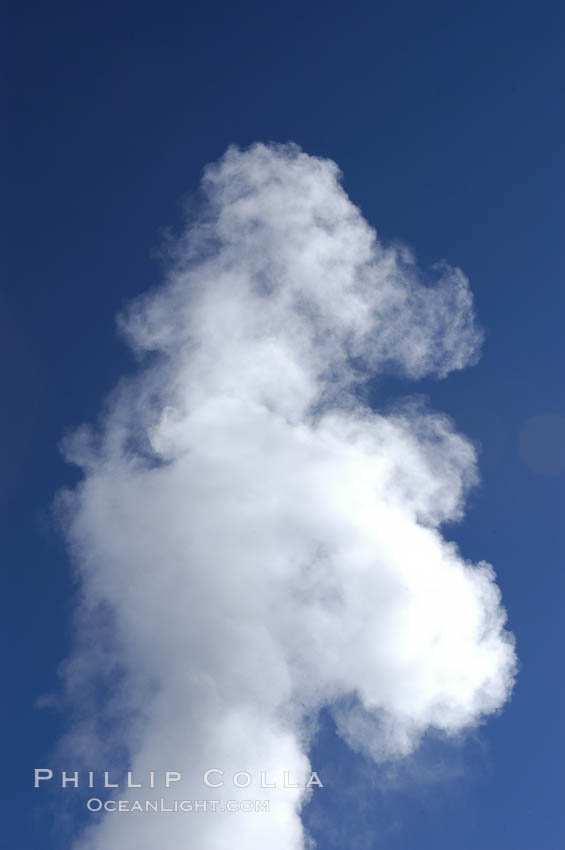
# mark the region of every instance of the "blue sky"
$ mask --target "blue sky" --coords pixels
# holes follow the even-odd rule
[[[134,362],[116,333],[114,317],[126,301],[161,280],[159,252],[165,226],[180,227],[183,198],[198,187],[203,165],[218,158],[230,143],[295,140],[306,152],[336,160],[344,174],[344,188],[382,238],[405,240],[424,267],[444,257],[470,277],[479,322],[487,334],[479,364],[439,381],[385,380],[374,384],[375,404],[412,392],[423,393],[480,447],[481,486],[471,493],[465,520],[448,531],[468,558],[493,562],[517,642],[521,669],[511,703],[454,752],[428,741],[421,756],[426,766],[442,758],[458,775],[429,782],[413,777],[383,788],[370,765],[348,752],[325,720],[315,748],[318,761],[365,790],[351,802],[330,789],[305,815],[323,850],[372,846],[366,836],[386,837],[385,850],[561,848],[563,841],[563,688],[560,672],[563,597],[562,552],[563,475],[539,475],[520,454],[520,435],[532,416],[565,412],[562,384],[563,230],[563,10],[560,4],[422,3],[290,4],[279,7],[251,2],[232,7],[215,4],[98,5],[92,11],[69,4],[11,9],[5,48],[5,247],[1,311],[5,406],[1,422],[3,454],[5,679],[9,684],[2,708],[5,737],[4,797],[9,803],[4,828],[5,846],[59,848],[49,817],[36,807],[31,769],[47,759],[65,725],[65,717],[35,707],[37,696],[57,689],[57,668],[69,651],[74,588],[64,545],[51,525],[50,506],[55,492],[78,477],[57,450],[63,434],[82,422],[95,420],[107,393]]]

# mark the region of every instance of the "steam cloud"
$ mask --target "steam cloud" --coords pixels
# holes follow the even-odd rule
[[[423,285],[407,249],[383,246],[341,188],[336,164],[303,154],[297,147],[256,145],[244,152],[231,147],[220,161],[204,170],[202,211],[178,243],[165,285],[132,304],[120,323],[137,353],[154,352],[140,374],[121,383],[110,399],[99,430],[81,429],[66,443],[66,455],[84,470],[84,481],[64,497],[67,534],[82,586],[78,646],[66,669],[67,684],[78,708],[70,746],[87,761],[126,744],[128,768],[141,777],[151,769],[182,770],[184,797],[203,798],[202,773],[210,767],[224,770],[226,787],[213,793],[215,799],[271,799],[271,814],[100,815],[74,846],[80,850],[197,848],[201,850],[296,850],[309,846],[299,817],[307,792],[309,735],[318,710],[329,706],[345,741],[379,761],[409,755],[428,729],[457,733],[500,708],[510,695],[515,667],[514,649],[491,566],[468,564],[438,530],[442,523],[461,516],[465,494],[476,478],[474,449],[447,419],[414,402],[384,416],[363,403],[363,382],[380,372],[443,376],[475,360],[480,343],[466,279],[459,270],[442,265],[435,285]],[[279,781],[286,770],[299,789],[258,789],[260,770]],[[230,777],[242,769],[254,775],[252,787],[237,790]],[[107,697],[91,711],[103,677]]]

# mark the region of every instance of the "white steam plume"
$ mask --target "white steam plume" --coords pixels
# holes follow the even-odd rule
[[[423,285],[407,250],[383,247],[341,188],[336,164],[303,154],[297,147],[256,145],[244,152],[233,148],[204,174],[202,212],[180,241],[165,285],[134,303],[120,323],[137,352],[155,352],[142,373],[117,386],[97,433],[82,428],[66,445],[67,455],[84,469],[84,481],[65,498],[68,537],[82,584],[79,644],[67,668],[68,688],[83,708],[70,745],[92,759],[88,735],[101,734],[99,754],[125,742],[134,778],[154,769],[183,771],[182,798],[271,799],[271,814],[148,814],[101,816],[74,846],[83,850],[179,850],[298,850],[308,845],[299,814],[307,796],[309,729],[320,707],[330,707],[345,741],[379,761],[408,755],[430,728],[452,735],[502,707],[512,688],[516,660],[493,572],[488,564],[469,565],[438,530],[442,522],[460,517],[466,491],[476,478],[474,450],[446,418],[412,403],[384,417],[362,402],[362,381],[390,369],[408,376],[444,375],[473,361],[479,345],[466,278],[457,270],[441,265],[436,285]],[[260,770],[279,781],[286,770],[299,789],[259,789]],[[96,676],[107,675],[105,708],[89,714]],[[224,770],[226,786],[213,792],[202,785],[202,773],[211,767]],[[238,791],[230,782],[237,770],[252,773],[253,785]],[[175,787],[164,798],[180,798]]]

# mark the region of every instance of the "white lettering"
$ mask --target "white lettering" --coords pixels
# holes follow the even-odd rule
[[[39,782],[52,779],[54,773],[49,769],[35,769],[34,773],[35,775],[34,787],[37,788],[39,787]]]
[[[216,773],[221,776],[225,775],[223,771],[218,769],[208,769],[204,775],[204,782],[208,787],[215,788],[223,786],[223,780],[215,784],[209,781],[209,777],[212,773]]]

